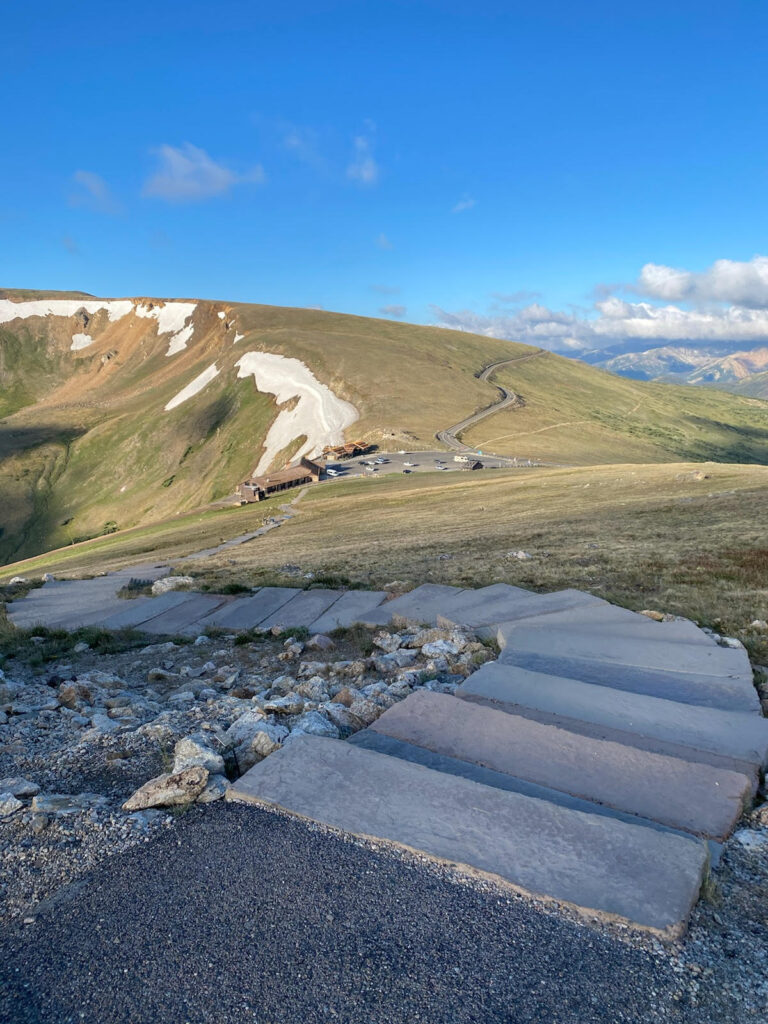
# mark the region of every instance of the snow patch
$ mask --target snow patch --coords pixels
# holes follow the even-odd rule
[[[109,320],[113,322],[129,314],[135,306],[131,300],[71,299],[42,299],[17,302],[9,300],[0,300],[0,324],[19,318],[24,319],[34,316],[51,316],[71,317],[83,309],[92,314],[103,310],[107,311]]]
[[[359,414],[355,407],[337,396],[325,385],[318,381],[306,365],[297,359],[264,352],[248,352],[237,361],[238,379],[253,375],[258,391],[274,394],[279,406],[294,398],[299,398],[294,409],[280,411],[271,426],[264,443],[265,450],[254,473],[264,473],[277,455],[297,438],[306,434],[307,440],[294,457],[318,454],[324,446],[338,444],[343,441],[344,430],[359,418]]]
[[[243,339],[245,336],[236,332],[234,338],[233,343],[235,344],[239,341]]]
[[[198,393],[218,375],[219,371],[214,363],[204,371],[167,403],[163,410],[168,411],[173,409]]]
[[[191,337],[194,329],[192,324],[186,325],[189,319],[197,308],[197,303],[169,302],[162,306],[156,305],[152,307],[140,304],[136,308],[136,315],[146,318],[155,318],[158,323],[158,335],[173,332],[166,355],[170,356],[186,348],[187,343]]]
[[[218,311],[217,315],[219,319],[224,320],[227,314],[223,311]]]
[[[75,333],[72,338],[71,350],[81,350],[91,345],[94,339],[89,335],[85,333]]]

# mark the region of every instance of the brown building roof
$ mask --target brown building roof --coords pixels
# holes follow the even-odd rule
[[[311,476],[311,471],[307,468],[303,466],[297,466],[283,469],[270,474],[257,477],[248,482],[251,486],[266,489],[284,484],[306,479]]]

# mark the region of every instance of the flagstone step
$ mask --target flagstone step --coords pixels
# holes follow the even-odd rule
[[[394,616],[416,624],[429,623],[433,624],[441,606],[465,591],[460,588],[446,585],[432,584],[424,584],[384,604],[365,615],[365,625],[388,625]]]
[[[559,657],[586,658],[603,661],[615,666],[683,672],[745,680],[752,686],[753,673],[745,650],[659,639],[650,641],[642,637],[615,634],[610,627],[598,634],[574,629],[558,628],[552,625],[545,629],[520,623],[508,630],[501,631],[503,641],[506,645],[502,651],[501,661],[509,649]]]
[[[466,591],[451,601],[442,603],[433,621],[438,625],[476,628],[519,619],[527,621],[531,618],[576,608],[599,607],[606,603],[588,593],[570,589],[544,594],[534,593],[510,587],[506,593],[485,596],[484,590],[491,590],[495,588],[486,588],[476,591]]]
[[[312,633],[328,633],[337,628],[350,626],[356,623],[362,622],[366,615],[382,605],[387,595],[385,591],[350,590],[341,594],[338,600],[325,612],[312,622],[309,628]]]
[[[225,607],[231,602],[231,598],[221,595],[215,595],[192,592],[186,592],[187,600],[169,608],[160,614],[140,624],[140,630],[153,634],[172,634],[197,635],[203,631],[201,621],[220,608]]]
[[[367,727],[351,736],[346,741],[363,748],[403,759],[439,771],[505,790],[548,801],[560,806],[604,817],[611,817],[621,821],[683,836],[694,842],[699,842],[700,838],[689,833],[669,827],[651,819],[644,818],[597,803],[576,797],[562,791],[541,785],[467,761],[445,755],[398,739]],[[714,840],[708,840],[711,862],[716,864],[722,850],[722,844]]]
[[[226,799],[279,808],[355,835],[378,839],[493,876],[528,894],[565,903],[611,919],[620,919],[669,939],[680,935],[697,896],[707,862],[706,845],[679,835],[579,811],[456,776],[336,740],[301,735],[254,767],[229,789]]]
[[[496,662],[489,662],[471,675],[456,691],[456,697],[492,701],[498,709],[523,707],[569,720],[565,728],[572,728],[574,722],[591,723],[601,731],[591,734],[642,745],[646,749],[697,760],[708,755],[714,759],[706,762],[716,764],[726,758],[736,770],[754,772],[768,765],[768,719],[748,713],[726,711],[690,705],[536,672]]]
[[[303,591],[299,588],[264,587],[252,596],[239,598],[227,606],[221,608],[209,615],[201,622],[201,626],[215,626],[223,629],[246,630],[260,626],[264,621]]]
[[[612,636],[636,636],[654,640],[681,642],[711,647],[716,645],[713,639],[689,619],[677,619],[667,622],[658,622],[648,617],[603,601],[599,604],[582,605],[560,611],[555,611],[528,618],[499,622],[494,637],[503,646],[510,642],[516,631],[523,630],[577,629],[584,634],[592,635],[596,631],[609,631]]]
[[[140,628],[143,623],[158,616],[162,613],[187,602],[191,596],[189,591],[175,590],[152,598],[148,597],[139,597],[122,601],[120,610],[105,618],[102,623],[103,627],[109,629],[132,628]]]
[[[725,839],[735,825],[752,793],[751,779],[742,774],[585,736],[451,696],[422,690],[390,708],[368,728],[446,755],[471,762],[576,796],[709,838]]]
[[[315,620],[332,608],[342,595],[343,591],[326,589],[315,589],[301,591],[260,623],[260,627],[267,629],[274,626],[293,627],[309,627]]]
[[[515,649],[509,646],[502,650],[499,662],[550,675],[568,678],[624,691],[643,694],[686,704],[732,711],[760,714],[760,701],[752,682],[742,676],[730,677],[677,671],[674,656],[666,669],[651,669],[612,663],[605,660],[552,655],[547,653]]]

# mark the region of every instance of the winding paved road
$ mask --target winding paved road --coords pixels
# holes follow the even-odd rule
[[[440,431],[436,435],[437,439],[456,451],[470,452],[475,450],[457,438],[458,434],[489,416],[499,412],[505,408],[516,407],[522,407],[525,403],[521,396],[496,382],[495,386],[501,394],[501,398],[487,407],[476,412],[450,427]],[[539,349],[526,355],[492,363],[485,367],[477,374],[477,378],[482,381],[489,381],[491,376],[500,368],[509,365],[526,361],[544,354],[544,350]],[[518,460],[495,455],[492,457],[500,459],[509,464],[516,464]]]

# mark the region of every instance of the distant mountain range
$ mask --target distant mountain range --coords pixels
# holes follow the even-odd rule
[[[768,346],[745,351],[734,351],[727,348],[701,348],[673,345],[667,345],[640,351],[606,355],[605,351],[588,353],[582,357],[585,361],[619,375],[638,380],[660,380],[676,383],[715,387],[748,396],[768,399]]]

